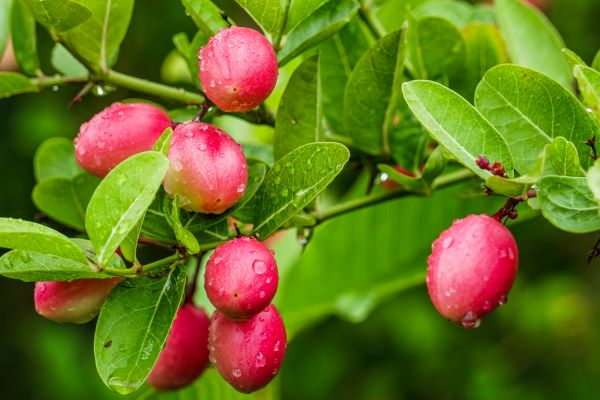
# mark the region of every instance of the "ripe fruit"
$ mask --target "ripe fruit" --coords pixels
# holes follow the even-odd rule
[[[246,160],[240,145],[236,142],[225,132],[214,126],[199,122],[189,122],[177,126],[174,130],[169,155],[170,165],[164,181],[164,188],[171,196],[178,195],[180,199],[180,205],[191,211],[206,213],[220,214],[235,204],[243,196],[246,186],[248,177]]]
[[[106,298],[112,289],[122,278],[117,277],[109,279],[77,279],[69,282],[63,281],[53,281],[39,282],[35,283],[34,296],[35,308],[38,313],[46,318],[59,322],[85,323],[97,316]]]
[[[165,345],[159,356],[157,361],[147,379],[148,383],[156,390],[163,391],[177,389],[188,385],[201,374],[208,364],[208,335],[209,319],[202,308],[198,308],[187,302],[178,311]]]
[[[205,277],[205,289],[208,297],[212,304],[227,317],[234,319],[248,319],[261,311],[270,304],[276,292],[278,284],[278,269],[272,253],[264,244],[251,237],[246,236],[231,240],[224,244],[217,247],[206,266]]]
[[[151,150],[153,146],[164,130],[173,124],[166,112],[152,105],[143,103],[113,103],[81,126],[80,131],[74,142],[77,162],[85,169],[95,175],[102,177],[106,175],[118,164],[128,158],[138,153]]]
[[[285,329],[282,319],[274,306],[270,306],[247,322],[236,322],[228,319],[217,310],[211,319],[209,331],[209,343],[210,359],[215,365],[221,376],[237,390],[244,393],[250,393],[263,387],[275,377],[283,361],[287,345]]]
[[[507,295],[514,281],[518,267],[518,252],[516,243],[510,231],[498,221],[486,215],[470,215],[467,217],[456,221],[434,241],[432,253],[428,258],[427,285],[432,302],[442,316],[467,328],[474,328],[478,326],[482,317],[507,301]]]
[[[235,26],[220,31],[208,41],[207,45],[199,50],[199,76],[205,95],[224,111],[233,112],[247,111],[256,107],[268,97],[276,84],[278,72],[278,68],[276,55],[271,45],[263,35],[253,29]]]

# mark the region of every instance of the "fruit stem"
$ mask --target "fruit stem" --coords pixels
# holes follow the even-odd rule
[[[178,252],[170,256],[154,262],[142,266],[141,271],[144,273],[149,273],[154,272],[161,269],[166,266],[170,265],[182,259],[181,254]]]
[[[351,200],[333,206],[321,211],[315,211],[310,214],[316,220],[318,224],[337,216],[367,207],[403,197],[414,195],[422,196],[428,194],[421,192],[413,192],[402,189],[392,190]],[[463,181],[474,176],[470,170],[465,169],[461,169],[436,178],[431,185],[431,189],[440,189]]]

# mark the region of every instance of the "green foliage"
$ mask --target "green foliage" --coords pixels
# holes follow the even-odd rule
[[[32,15],[24,2],[19,1],[15,1],[12,7],[11,14],[11,26],[13,46],[16,60],[23,71],[29,75],[37,75],[41,74],[39,60],[37,53],[37,45],[35,21]]]
[[[562,137],[558,137],[546,146],[546,157],[555,173],[561,176],[575,176],[573,177],[581,176],[581,168],[577,151],[573,143]]]
[[[138,389],[144,382],[151,370],[164,344],[184,293],[186,275],[184,268],[173,268],[163,278],[155,279],[144,277],[123,281],[116,286],[107,299],[99,315],[94,342],[94,348],[97,369],[105,384],[120,394],[128,394]]]
[[[22,0],[27,4],[36,20],[53,32],[65,32],[76,27],[92,17],[92,11],[87,7],[87,3],[67,0]]]
[[[574,75],[577,81],[584,102],[589,108],[598,122],[600,122],[600,72],[584,65],[578,65],[574,67]]]
[[[219,30],[228,26],[224,19],[222,18],[220,9],[210,0],[181,0],[187,13],[192,19],[198,28],[203,34],[205,37],[209,37],[215,34]]]
[[[0,99],[5,97],[9,97],[18,94],[32,92],[36,91],[36,88],[30,81],[27,77],[21,74],[12,72],[0,72]]]
[[[71,178],[84,171],[76,162],[72,141],[65,138],[52,138],[43,142],[38,148],[34,156],[34,174],[37,182],[41,182],[49,178]]]

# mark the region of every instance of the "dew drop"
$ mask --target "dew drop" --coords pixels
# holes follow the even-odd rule
[[[173,166],[176,171],[181,171],[183,167],[181,163],[177,160],[173,161]]]
[[[507,256],[507,252],[505,250],[501,250],[500,253],[499,257],[502,258],[506,258]]]
[[[266,366],[266,359],[264,355],[260,352],[259,352],[256,357],[256,363],[255,363],[257,368],[261,368]]]
[[[514,260],[515,256],[511,248],[508,248],[508,256],[510,260]]]
[[[222,261],[222,257],[220,256],[215,256],[212,260],[215,265],[217,265],[221,263]]]
[[[462,326],[467,329],[474,329],[480,326],[481,321],[473,311],[469,311],[463,318],[461,322]]]
[[[242,183],[238,185],[236,190],[238,194],[239,193],[243,193],[245,191],[246,185]]]
[[[265,298],[266,294],[265,291],[260,291],[259,296],[261,299]]]
[[[232,372],[232,375],[237,378],[241,377],[242,373],[240,369],[238,368],[234,368]]]
[[[209,83],[209,87],[214,88],[216,87],[215,81],[211,79]]]
[[[256,274],[261,275],[265,273],[267,269],[266,263],[261,260],[255,260],[252,265],[252,267]]]
[[[445,249],[448,249],[453,243],[454,239],[451,237],[447,237],[449,238],[444,239],[442,243],[442,247]]]
[[[280,346],[281,342],[279,341],[277,341],[274,346],[274,352],[279,352],[280,348]]]
[[[503,305],[507,303],[508,301],[508,297],[506,295],[502,295],[499,299],[498,301],[498,305]]]
[[[272,278],[271,277],[267,277],[265,282],[266,284],[270,284],[272,282]]]

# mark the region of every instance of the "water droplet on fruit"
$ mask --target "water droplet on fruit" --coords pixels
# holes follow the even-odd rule
[[[507,256],[507,252],[505,250],[501,250],[500,253],[499,257],[502,258],[506,258]]]
[[[480,326],[481,321],[473,311],[469,311],[463,318],[461,322],[462,326],[467,329],[474,329]]]
[[[265,291],[260,291],[259,296],[261,299],[265,298],[266,294]]]
[[[245,191],[246,185],[242,183],[238,185],[236,190],[238,194],[239,193],[243,193]]]
[[[215,81],[211,79],[209,83],[209,87],[214,88],[216,87]]]
[[[256,363],[255,363],[257,368],[261,368],[266,366],[266,359],[264,355],[260,352],[259,352],[256,357]]]
[[[216,364],[217,360],[215,356],[211,353],[209,355],[209,359],[211,363]]]
[[[505,295],[503,295],[499,298],[498,305],[503,305],[507,303],[508,301],[508,297]]]
[[[511,248],[508,248],[508,256],[510,260],[514,260],[515,256]]]
[[[274,352],[279,352],[280,348],[280,346],[281,342],[279,341],[277,341],[274,346]]]
[[[453,243],[454,239],[451,237],[447,237],[449,238],[444,239],[442,243],[442,247],[445,249],[448,249]]]
[[[261,260],[255,260],[252,265],[252,267],[256,274],[261,275],[265,273],[267,269],[266,263]]]
[[[176,171],[181,171],[183,167],[181,163],[177,160],[173,161],[173,166]]]
[[[482,308],[484,312],[488,312],[491,311],[492,307],[492,305],[489,301],[485,301]]]
[[[222,262],[222,257],[218,256],[215,256],[213,259],[213,263],[216,265],[217,265]]]
[[[270,277],[268,277],[265,282],[266,284],[270,284],[272,280],[272,278]]]
[[[232,372],[232,375],[237,378],[241,377],[242,373],[240,369],[238,368],[234,368]]]

